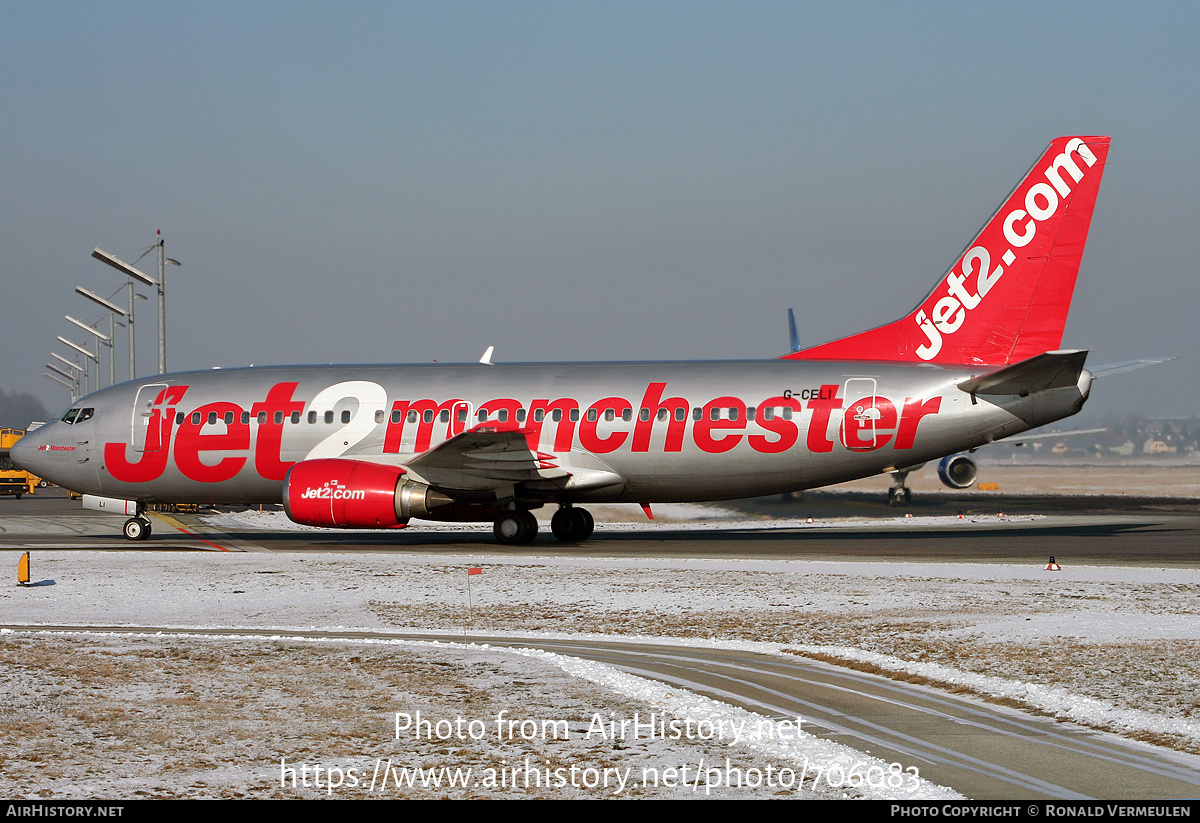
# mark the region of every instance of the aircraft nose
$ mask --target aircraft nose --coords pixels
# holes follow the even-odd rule
[[[11,448],[10,455],[13,462],[20,468],[40,477],[45,477],[52,462],[48,459],[51,434],[48,430],[53,428],[55,424],[49,424],[33,431],[20,438]]]

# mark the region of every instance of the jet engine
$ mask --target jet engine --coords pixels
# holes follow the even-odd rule
[[[941,460],[938,465],[938,476],[945,485],[954,489],[964,489],[969,487],[975,482],[977,475],[977,467],[973,460],[965,455],[960,454],[946,457]]]
[[[283,499],[285,510],[290,519],[304,525],[345,528],[396,528],[405,526],[411,517],[428,518],[436,508],[453,503],[452,499],[421,484],[406,479],[404,469],[391,465],[335,458],[302,461],[293,466],[285,477]]]

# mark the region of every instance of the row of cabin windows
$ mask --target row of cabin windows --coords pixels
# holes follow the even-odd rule
[[[215,411],[208,412],[206,422],[200,411],[194,411],[190,416],[192,425],[200,425],[203,421],[210,425],[216,424],[219,419],[227,425],[233,424],[235,419],[235,413],[229,410],[219,417]],[[334,422],[334,412],[330,410],[323,413],[323,422],[330,425]],[[301,412],[292,412],[288,418],[291,423],[297,424],[301,423]],[[244,410],[240,416],[240,422],[244,425],[249,424],[251,420],[250,412]],[[257,423],[261,425],[266,424],[268,419],[267,412],[263,411],[257,414]],[[307,416],[308,423],[313,424],[318,422],[319,416],[316,411],[310,411]],[[340,415],[341,423],[349,423],[351,419],[351,414],[349,410],[343,410]],[[283,411],[276,411],[274,415],[274,422],[281,425],[285,419]],[[182,425],[187,417],[184,413],[176,413],[176,425]],[[376,414],[377,422],[382,422],[382,411]]]
[[[739,420],[739,408],[714,408],[709,411],[710,420]],[[307,413],[307,422],[314,425],[320,420],[326,424],[334,424],[336,414],[330,409],[321,414],[313,410]],[[434,422],[435,411],[427,408],[422,414],[413,409],[407,412],[407,422],[416,423],[423,419],[426,424]],[[664,407],[657,410],[657,421],[669,421],[672,412]],[[776,407],[764,407],[761,417],[764,421],[774,419]],[[687,408],[675,407],[673,416],[676,421],[686,420]],[[633,411],[629,407],[619,411],[622,421],[633,421]],[[220,418],[228,426],[235,422],[235,412],[227,411]],[[552,409],[549,416],[553,422],[561,422],[563,415],[562,409]],[[586,419],[594,423],[600,418],[596,408],[586,410]],[[191,413],[191,425],[200,425],[205,417],[198,411]],[[617,410],[610,408],[604,411],[604,420],[610,422],[616,420]],[[638,415],[641,421],[648,422],[651,416],[650,408],[640,408]],[[538,408],[533,414],[534,422],[544,422],[546,410]],[[496,421],[508,422],[508,409],[496,411]],[[290,413],[287,419],[294,424],[300,424],[302,417],[299,411]],[[449,423],[451,412],[443,408],[438,415],[440,422]],[[219,419],[217,412],[211,410],[207,415],[207,424],[215,425]],[[343,410],[339,415],[341,423],[348,424],[352,416],[350,410]],[[572,423],[580,420],[580,409],[569,410],[568,418]],[[756,407],[746,407],[746,421],[756,420]],[[692,408],[692,418],[696,421],[703,420],[703,408]],[[392,410],[391,422],[400,423],[404,415],[400,410]],[[458,408],[456,417],[459,422],[466,422],[467,408]],[[242,425],[250,424],[251,413],[244,410],[239,417]],[[478,422],[485,422],[489,416],[485,407],[476,414]],[[282,424],[286,418],[281,410],[274,413],[274,424]],[[516,422],[526,422],[526,409],[517,409]],[[782,410],[783,419],[792,420],[793,409],[785,406]],[[375,424],[384,422],[385,411],[377,410],[374,416]],[[257,413],[257,424],[267,424],[267,411]],[[176,416],[176,425],[182,425],[188,415],[179,412]],[[80,414],[80,418],[66,422],[79,422],[86,417]],[[90,416],[91,408],[82,411]]]

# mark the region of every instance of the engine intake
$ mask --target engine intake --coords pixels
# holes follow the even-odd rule
[[[293,466],[285,477],[283,499],[284,509],[291,520],[304,525],[345,528],[402,528],[411,517],[429,517],[435,508],[453,503],[452,499],[423,484],[405,480],[405,470],[397,466],[335,458],[304,461]]]
[[[964,455],[953,455],[942,459],[938,466],[938,476],[945,485],[954,489],[964,489],[969,487],[975,482],[977,475],[977,467],[972,459]]]

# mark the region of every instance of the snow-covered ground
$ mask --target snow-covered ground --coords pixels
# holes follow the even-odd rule
[[[0,589],[0,623],[228,628],[223,638],[10,632],[0,636],[6,706],[0,788],[7,797],[270,796],[624,796],[947,797],[954,791],[899,777],[889,765],[771,723],[766,743],[695,731],[757,728],[758,719],[743,711],[583,661],[535,652],[397,642],[304,640],[295,635],[305,629],[417,630],[646,638],[809,655],[899,676],[912,675],[1179,749],[1200,750],[1200,569],[1067,566],[1054,573],[1035,565],[764,560],[604,559],[583,556],[495,557],[429,555],[46,551],[33,556],[33,587]],[[676,739],[642,740],[587,733],[597,721],[636,715],[693,723]],[[436,787],[400,786],[412,767],[474,770],[472,788]],[[812,777],[851,762],[864,763],[856,787],[833,787]],[[246,528],[273,523],[273,514],[222,515],[221,525]],[[541,724],[494,735],[503,718]],[[238,629],[278,629],[276,638],[237,636]],[[755,786],[711,785],[752,775]],[[694,785],[702,764],[722,766]],[[694,519],[717,521],[718,513],[701,511]],[[655,513],[686,521],[687,511]]]

